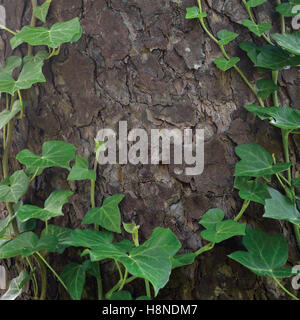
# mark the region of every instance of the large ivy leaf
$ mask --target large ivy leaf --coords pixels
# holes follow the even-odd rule
[[[44,207],[45,208],[41,208],[37,206],[27,204],[22,206],[17,212],[18,218],[22,221],[26,221],[30,219],[38,219],[44,221],[46,221],[54,217],[59,216],[63,216],[62,208],[64,204],[68,202],[68,197],[74,193],[68,190],[57,190],[52,192],[45,202]]]
[[[67,179],[67,180],[71,181],[72,180],[96,180],[96,172],[93,170],[89,170],[89,167],[88,162],[84,157],[76,156],[76,159],[75,164],[72,168]]]
[[[79,22],[79,18],[75,18],[71,20],[66,22],[60,22],[55,24],[49,29],[42,27],[37,27],[27,26],[23,27],[21,31],[14,36],[11,40],[11,46],[13,50],[22,43],[24,42],[29,44],[33,46],[45,45],[51,48],[58,48],[61,44],[69,42],[75,42],[79,40],[82,33],[82,29]]]
[[[244,144],[236,147],[235,150],[236,154],[242,159],[235,165],[235,171],[234,175],[237,176],[264,177],[262,176],[270,175],[284,171],[288,169],[293,163],[281,163],[273,164],[273,160],[272,155],[259,145],[255,144]]]
[[[272,27],[270,24],[266,23],[261,23],[257,24],[248,19],[244,19],[242,22],[242,24],[246,27],[252,32],[256,35],[258,36],[262,36],[265,32],[271,29]]]
[[[200,13],[199,8],[200,7],[195,6],[193,7],[186,8],[186,14],[185,18],[188,19],[203,18],[207,16],[208,15],[204,12]]]
[[[214,59],[214,62],[219,69],[223,71],[227,71],[228,70],[238,63],[241,60],[237,57],[233,57],[229,59],[229,60],[223,57],[222,57]]]
[[[0,200],[5,202],[9,202],[16,203],[26,192],[28,188],[29,182],[28,178],[24,172],[24,171],[20,170],[18,171],[17,171],[11,176],[6,179],[0,183]]]
[[[264,205],[266,199],[270,198],[270,194],[269,194],[267,185],[258,181],[253,180],[249,180],[249,177],[236,177],[235,180],[234,187],[239,190],[239,196],[241,199],[253,201],[261,204]]]
[[[290,66],[296,66],[300,64],[300,56],[294,56],[290,55],[285,51],[279,47],[268,45],[261,47],[256,46],[254,43],[248,42],[243,42],[239,44],[240,48],[246,52],[249,57],[256,67],[273,70],[274,71],[279,70],[285,67]]]
[[[133,248],[129,250],[129,255],[119,249],[118,251],[115,250],[111,251],[107,250],[106,254],[102,251],[106,249],[103,247],[96,248],[91,250],[90,255],[92,261],[96,261],[108,258],[116,259],[124,265],[131,275],[149,280],[152,284],[155,290],[155,295],[168,282],[172,267],[171,259],[180,248],[181,244],[175,235],[168,229],[157,227],[154,230],[150,238],[141,245]]]
[[[31,167],[38,168],[46,168],[55,166],[69,169],[69,162],[74,159],[75,154],[75,150],[77,149],[74,145],[67,143],[63,141],[48,141],[43,144],[42,149],[42,156],[36,155],[27,149],[25,149],[18,153],[16,157],[19,162],[25,165],[29,168]]]
[[[15,278],[11,280],[9,287],[5,294],[0,298],[0,300],[14,300],[22,294],[23,288],[27,281],[29,281],[31,277],[27,272],[23,271],[22,270],[18,277]]]
[[[272,107],[267,109],[272,118],[274,118],[270,121],[270,125],[271,124],[282,129],[289,129],[287,130],[294,129],[299,129],[300,127],[300,111],[292,108],[290,107],[279,107],[281,108],[274,107]]]
[[[9,258],[15,257],[19,255],[21,255],[23,258],[31,255],[36,251],[36,247],[38,243],[39,240],[36,234],[32,232],[26,232],[21,234],[15,238],[7,242],[3,245],[0,248],[0,258],[4,259]]]
[[[217,35],[220,40],[217,42],[221,45],[225,45],[229,43],[235,39],[237,36],[238,38],[238,34],[224,29],[219,31],[218,31]]]
[[[72,233],[72,229],[67,228],[55,225],[48,225],[48,228],[44,229],[42,232],[41,236],[48,235],[55,237],[56,241],[55,247],[52,248],[51,252],[63,253],[64,251],[69,245],[65,244],[64,241],[66,241],[70,237]],[[48,251],[50,251],[49,248]]]
[[[272,188],[268,189],[271,199],[266,199],[265,207],[265,212],[263,216],[263,217],[276,219],[279,220],[286,220],[294,224],[300,224],[300,214],[296,206],[287,197],[283,195],[278,191]]]
[[[73,300],[80,300],[81,298],[82,293],[86,277],[86,264],[70,263],[64,267],[63,271],[61,275],[61,278],[67,287],[70,295]]]
[[[298,31],[296,31],[290,34],[288,33],[282,34],[271,34],[271,36],[277,43],[280,46],[286,50],[296,55],[300,55],[300,32]]]
[[[243,244],[248,251],[237,251],[229,255],[230,258],[240,263],[259,276],[263,276],[288,277],[292,275],[291,269],[280,268],[286,264],[288,256],[288,247],[284,237],[282,234],[271,236],[259,230],[252,229],[248,228],[246,234],[243,238]]]
[[[225,216],[223,211],[219,209],[211,209],[204,214],[202,218],[198,223],[202,225],[207,229],[201,232],[201,236],[205,239],[212,242],[217,243],[221,242],[234,236],[240,235],[244,235],[245,233],[246,224],[241,224],[236,221],[232,220],[223,220],[224,216]]]
[[[293,0],[295,1],[284,2],[286,3],[281,3],[276,7],[276,11],[282,15],[282,16],[286,17],[290,17],[297,16],[298,12],[298,10],[293,10],[297,4],[300,4],[300,1],[298,0]]]
[[[46,19],[50,5],[52,1],[53,0],[46,0],[41,6],[37,6],[33,11],[34,16],[40,20],[44,23],[46,23]]]
[[[95,224],[99,225],[108,230],[114,232],[121,233],[121,218],[119,208],[118,206],[124,197],[125,196],[121,194],[117,194],[112,196],[105,199],[101,208],[94,208],[88,211],[81,224]]]

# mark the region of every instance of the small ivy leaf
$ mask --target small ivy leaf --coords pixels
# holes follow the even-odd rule
[[[239,196],[241,199],[253,201],[261,204],[264,205],[266,199],[271,198],[268,189],[267,185],[260,182],[259,181],[249,180],[249,177],[236,177],[235,180],[235,185],[234,183],[235,188],[239,189]]]
[[[68,202],[68,197],[74,193],[68,190],[57,190],[52,192],[45,202],[44,209],[37,206],[25,204],[17,211],[17,215],[20,220],[24,222],[30,219],[38,219],[44,221],[46,221],[54,217],[63,216],[62,208],[64,204]]]
[[[107,297],[108,300],[133,300],[133,299],[130,292],[125,290],[121,290],[123,291],[117,291],[113,293],[110,297]]]
[[[279,85],[278,87],[271,79],[264,78],[266,79],[262,79],[258,80],[256,84],[258,89],[259,89],[258,94],[259,97],[264,99],[269,97],[271,94],[279,89]]]
[[[180,267],[189,265],[194,263],[194,259],[195,260],[197,256],[195,253],[191,252],[190,253],[182,254],[175,255],[175,256],[171,258],[172,265],[172,269],[174,269]]]
[[[72,233],[72,229],[67,228],[55,225],[48,225],[48,228],[43,230],[41,234],[41,237],[48,235],[54,237],[56,240],[56,244],[51,250],[47,250],[51,252],[56,252],[62,254],[64,251],[68,246],[69,245],[64,244],[64,241],[68,239],[71,235]]]
[[[248,1],[247,1],[246,5],[249,7],[256,7],[266,2],[266,0],[250,0]]]
[[[300,188],[300,178],[293,178],[292,181],[292,185],[297,188]]]
[[[130,223],[124,223],[123,221],[123,226],[126,232],[132,234],[136,233],[137,231],[140,227],[138,224],[137,226],[135,222],[133,222],[129,224]]]
[[[214,59],[214,62],[219,69],[223,71],[227,71],[228,70],[237,64],[237,63],[241,60],[237,57],[230,58],[230,60],[225,59],[227,58],[222,57]]]
[[[93,170],[89,170],[89,168],[88,161],[83,157],[77,155],[75,164],[72,168],[70,173],[67,179],[68,181],[79,180],[96,180],[96,172]]]
[[[48,141],[43,144],[42,149],[42,156],[36,155],[27,149],[25,149],[18,153],[16,157],[19,162],[25,165],[29,168],[31,167],[38,168],[60,167],[64,168],[69,169],[69,162],[74,159],[76,147],[71,144],[67,143],[63,141]]]
[[[17,203],[20,198],[26,193],[28,188],[29,182],[28,178],[24,172],[24,171],[20,170],[18,171],[17,171],[11,176],[6,179],[0,183],[0,200],[4,202],[8,202]]]
[[[42,27],[37,27],[27,26],[23,27],[21,31],[14,36],[10,41],[12,49],[14,49],[23,42],[27,43],[32,46],[45,45],[51,48],[58,48],[61,44],[69,42],[75,42],[79,40],[82,34],[82,29],[79,22],[79,18],[75,18],[71,20],[66,22],[60,22],[55,24],[49,29]]]
[[[268,108],[262,108],[261,106],[254,104],[250,104],[252,105],[248,105],[244,106],[245,109],[252,113],[256,115],[262,120],[269,119],[271,117],[269,113],[268,112]]]
[[[18,112],[20,112],[21,108],[20,101],[18,100],[14,102],[12,107],[11,110],[6,109],[1,112],[0,115],[0,130],[13,119]]]
[[[271,36],[277,43],[280,46],[284,49],[296,55],[300,55],[300,32],[298,31],[296,31],[290,34],[288,33],[282,34],[271,34]]]
[[[282,234],[271,236],[259,230],[248,228],[246,234],[243,238],[243,244],[248,251],[237,251],[227,256],[243,265],[259,276],[280,277],[288,277],[292,275],[291,269],[280,268],[286,264],[288,256],[288,247],[285,239]]]
[[[244,144],[236,147],[235,150],[236,154],[242,159],[236,164],[235,169],[234,176],[262,177],[267,175],[271,175],[277,173],[287,170],[293,163],[281,163],[273,164],[273,160],[272,155],[259,145],[255,144]]]
[[[112,196],[105,199],[102,206],[99,208],[94,208],[88,211],[81,224],[95,224],[99,225],[108,230],[114,232],[121,233],[121,218],[119,208],[118,206],[124,197],[125,196],[121,194],[117,194]]]
[[[298,12],[297,10],[293,10],[294,7],[298,4],[300,4],[299,0],[294,0],[296,1],[290,1],[285,3],[281,3],[277,6],[275,10],[283,16],[286,17],[292,17],[297,16]]]
[[[10,225],[14,218],[15,220],[15,214],[13,217],[7,216],[6,218],[2,219],[0,219],[0,238],[4,237],[6,235],[7,231],[10,226]]]
[[[238,34],[227,30],[220,30],[217,34],[217,35],[220,40],[217,42],[221,45],[225,45],[229,43],[235,39],[237,36],[238,38]]]
[[[186,8],[186,17],[184,18],[188,19],[203,18],[207,16],[207,13],[205,12],[200,13],[199,9],[200,8],[195,6],[193,7]]]
[[[70,263],[64,267],[63,271],[61,274],[61,278],[65,284],[72,299],[75,300],[80,300],[84,286],[86,277],[86,265],[75,263]]]
[[[271,199],[266,199],[265,208],[264,206],[265,212],[263,216],[263,217],[275,219],[280,220],[285,220],[297,225],[299,225],[300,223],[300,214],[295,205],[285,196],[281,194],[281,193],[274,189],[269,187],[268,190],[271,197]]]
[[[262,36],[265,32],[269,31],[272,27],[270,24],[266,23],[261,23],[257,24],[248,19],[244,19],[242,22],[242,24],[246,27],[253,33],[258,36]]]
[[[245,235],[245,230],[246,224],[241,224],[233,220],[223,220],[224,214],[223,210],[219,209],[211,209],[205,213],[199,223],[207,229],[201,232],[201,236],[205,239],[212,242],[218,243],[237,235]]]
[[[5,294],[0,298],[0,300],[14,300],[22,294],[23,288],[27,282],[28,281],[30,280],[31,276],[27,272],[23,271],[22,270],[18,277],[15,278],[11,280],[9,287]]]
[[[0,248],[0,257],[1,259],[12,258],[17,256],[20,255],[24,258],[29,256],[36,252],[36,247],[39,240],[36,234],[32,232],[26,232],[21,234],[15,238],[7,242],[3,245]]]
[[[17,56],[12,56],[8,57],[5,63],[5,65],[2,71],[3,72],[8,73],[6,74],[11,74],[14,70],[22,65],[22,58],[21,58]]]
[[[37,6],[33,11],[34,16],[44,23],[46,23],[46,19],[50,5],[52,1],[53,0],[46,0],[41,6]]]
[[[98,262],[92,262],[89,260],[87,260],[83,262],[84,267],[85,265],[86,271],[87,273],[92,276],[96,278],[99,276],[99,266]]]

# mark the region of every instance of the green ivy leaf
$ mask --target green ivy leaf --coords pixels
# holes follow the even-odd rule
[[[252,113],[256,115],[262,120],[269,119],[271,117],[269,113],[268,112],[268,108],[264,108],[258,105],[252,104],[250,105],[248,105],[244,106],[245,109]]]
[[[259,97],[264,99],[269,97],[271,94],[279,89],[279,85],[278,87],[271,79],[264,78],[266,79],[261,79],[257,81],[257,88],[259,89],[258,94]]]
[[[256,7],[266,2],[266,0],[250,0],[248,1],[247,1],[246,5],[249,7]]]
[[[281,107],[279,108],[275,107],[271,107],[267,109],[270,115],[271,115],[273,119],[269,123],[279,128],[284,129],[290,130],[291,129],[299,129],[300,127],[300,111],[289,107]]]
[[[246,234],[243,238],[243,244],[248,251],[237,251],[229,255],[228,256],[246,267],[259,276],[280,277],[287,277],[292,275],[291,269],[287,269],[280,268],[286,264],[288,256],[288,247],[284,237],[282,234],[271,236],[259,230],[251,229],[246,230]]]
[[[262,177],[267,175],[271,175],[277,173],[287,170],[293,163],[281,163],[273,164],[273,160],[272,155],[259,145],[255,144],[244,144],[236,147],[235,150],[236,154],[242,159],[235,165],[235,171],[234,175],[237,176]]]
[[[0,298],[0,300],[14,300],[21,295],[24,285],[29,281],[31,277],[28,273],[23,270],[19,275],[19,276],[11,280],[9,287],[5,294]]]
[[[81,298],[82,293],[86,277],[86,264],[70,263],[64,267],[63,271],[61,274],[61,278],[67,287],[70,295],[73,300],[80,300]]]
[[[241,60],[237,57],[230,58],[230,60],[226,60],[228,59],[224,58],[225,57],[215,58],[214,62],[219,69],[223,71],[227,71],[228,70],[238,63]]]
[[[225,45],[229,43],[235,39],[237,36],[238,38],[238,34],[227,30],[220,30],[217,34],[217,35],[220,40],[217,42],[221,45]]]
[[[94,208],[88,211],[81,224],[95,224],[99,225],[108,230],[114,232],[121,233],[121,218],[119,208],[118,206],[124,197],[125,196],[121,194],[117,194],[112,196],[105,199],[101,208]]]
[[[70,173],[67,179],[68,181],[77,180],[96,180],[96,172],[93,170],[89,170],[89,165],[87,160],[83,157],[77,155],[76,158],[75,164],[72,168]]]
[[[107,250],[104,246],[93,249],[90,252],[91,261],[98,261],[107,258],[116,259],[123,264],[131,275],[149,280],[152,284],[155,291],[155,296],[162,287],[168,282],[172,267],[171,259],[180,248],[181,244],[175,235],[168,229],[157,227],[154,230],[150,238],[141,245],[130,249],[129,251],[129,255],[119,249],[120,250],[109,250],[113,247],[110,245]]]
[[[107,297],[108,300],[133,300],[133,299],[130,292],[125,290],[121,290],[123,291],[117,291],[113,293],[110,297]]]
[[[20,112],[21,108],[19,100],[18,100],[14,102],[12,107],[11,110],[6,110],[8,109],[3,110],[0,114],[0,130],[13,119],[18,112]]]
[[[37,27],[27,26],[23,27],[21,31],[14,36],[11,40],[11,46],[13,50],[19,45],[24,42],[32,46],[45,45],[51,48],[58,48],[61,44],[69,42],[75,42],[79,40],[82,34],[82,29],[79,22],[79,18],[75,18],[71,20],[66,22],[60,22],[55,24],[49,29],[42,27]]]
[[[193,7],[186,8],[186,17],[184,18],[188,19],[203,18],[207,16],[206,12],[204,12],[200,13],[199,9],[200,8],[195,6]]]
[[[36,246],[37,246],[39,240],[36,234],[32,232],[26,232],[21,234],[15,238],[7,242],[3,245],[0,248],[0,258],[3,259],[15,257],[19,255],[20,255],[24,258],[29,256],[33,254],[36,250]]]
[[[297,188],[300,188],[300,178],[293,178],[292,181],[292,185]]]
[[[249,180],[249,177],[236,177],[235,180],[235,188],[239,189],[239,196],[241,199],[253,201],[261,204],[264,205],[266,199],[270,198],[270,194],[269,194],[267,185],[260,182],[259,181]]]
[[[22,65],[22,58],[21,58],[18,56],[12,56],[8,57],[2,70],[1,71],[8,74],[11,74],[13,71],[14,70]]]
[[[261,23],[257,24],[248,19],[244,19],[242,22],[243,25],[248,28],[251,32],[260,37],[261,36],[267,31],[271,29],[272,27],[270,24],[266,23]]]
[[[42,232],[41,237],[45,236],[43,235],[48,235],[52,236],[56,239],[56,243],[54,247],[50,250],[48,248],[48,251],[52,252],[56,252],[62,254],[64,251],[68,246],[69,245],[64,244],[64,240],[65,242],[70,237],[72,233],[72,229],[67,228],[55,225],[48,225],[48,228],[44,229]]]
[[[50,5],[52,1],[53,0],[46,0],[41,6],[37,6],[33,11],[34,16],[44,23],[46,23],[46,19]]]
[[[290,1],[285,3],[281,3],[276,7],[276,11],[282,15],[282,16],[287,17],[292,17],[297,16],[298,12],[297,10],[295,11],[293,11],[293,7],[294,9],[295,5],[300,4],[300,2],[296,0],[297,1]]]
[[[189,253],[181,254],[175,255],[175,256],[171,258],[172,265],[172,269],[173,269],[184,266],[188,265],[193,264],[195,259],[196,259],[197,255],[195,253],[191,252]]]
[[[4,202],[9,202],[16,203],[27,191],[29,183],[28,177],[26,175],[23,170],[18,170],[20,171],[17,171],[11,176],[6,179],[0,183],[0,200]]]
[[[19,162],[25,165],[29,168],[31,167],[38,168],[46,168],[55,166],[64,168],[69,169],[69,162],[74,159],[76,147],[71,144],[67,143],[63,141],[48,141],[43,144],[42,149],[42,156],[35,155],[27,149],[25,149],[18,153],[16,157]]]
[[[240,235],[244,235],[245,233],[246,224],[241,224],[236,221],[232,220],[223,220],[224,216],[225,216],[223,211],[219,209],[211,209],[206,212],[203,216],[199,223],[207,229],[201,232],[201,236],[205,239],[212,242],[217,243],[221,242],[234,236]]]
[[[271,199],[266,199],[265,208],[264,206],[265,212],[263,216],[263,217],[275,219],[280,220],[285,220],[298,225],[300,224],[300,214],[295,205],[285,196],[276,190],[272,188],[268,188],[269,193],[271,197]]]
[[[44,221],[46,221],[54,217],[63,216],[62,208],[64,204],[68,202],[68,197],[74,193],[68,190],[67,190],[57,190],[52,192],[45,202],[44,209],[37,206],[27,204],[22,206],[17,212],[18,218],[22,221],[26,221],[30,219],[38,219]]]
[[[57,238],[54,236],[53,235],[44,233],[39,240],[35,248],[35,251],[39,251],[46,250],[50,252],[55,252],[55,250],[58,244]]]
[[[298,31],[296,31],[290,34],[288,33],[282,34],[271,34],[271,36],[277,43],[280,46],[284,49],[296,55],[300,55],[300,32]]]

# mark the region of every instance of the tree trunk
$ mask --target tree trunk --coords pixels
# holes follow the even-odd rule
[[[194,0],[94,0],[53,0],[47,22],[49,26],[58,21],[66,21],[78,15],[83,29],[83,35],[79,42],[63,46],[59,55],[46,62],[44,69],[47,83],[36,86],[29,91],[25,99],[29,102],[24,119],[17,122],[13,143],[13,155],[10,160],[11,172],[21,167],[13,156],[26,147],[36,153],[40,152],[42,143],[48,140],[63,140],[77,145],[79,154],[92,160],[94,139],[100,129],[111,128],[118,132],[118,122],[123,120],[128,122],[128,130],[135,128],[153,129],[170,128],[205,128],[205,165],[203,173],[197,176],[177,175],[173,165],[110,165],[98,166],[98,179],[96,183],[96,202],[99,206],[105,197],[118,193],[126,194],[121,206],[123,222],[135,221],[140,227],[141,242],[148,238],[156,226],[170,228],[182,243],[182,253],[199,249],[203,244],[200,234],[199,220],[208,209],[217,207],[224,210],[228,218],[235,216],[242,205],[233,186],[233,169],[238,159],[234,153],[234,146],[245,143],[258,143],[272,153],[282,154],[279,130],[271,128],[248,113],[242,106],[255,102],[255,97],[233,69],[225,73],[217,69],[212,61],[221,55],[219,49],[203,32],[198,20],[185,20],[185,8],[195,5]],[[229,258],[227,254],[242,248],[241,239],[235,238],[217,245],[212,251],[200,256],[193,265],[175,270],[167,286],[159,292],[158,299],[284,299],[288,297],[270,280],[258,277]],[[50,168],[36,179],[23,202],[41,205],[54,189],[71,189],[74,193],[69,204],[64,207],[65,217],[56,218],[55,223],[72,228],[78,227],[89,207],[89,182],[67,182],[65,169]],[[207,7],[209,27],[215,35],[219,29],[227,29],[240,33],[239,42],[251,39],[240,22],[248,16],[239,0],[207,0]],[[295,264],[298,254],[290,225],[262,218],[263,207],[253,204],[247,210],[242,221],[270,233],[284,232],[289,240],[291,265]],[[29,22],[31,15],[30,1],[1,0],[0,4],[6,8],[6,25],[15,31]],[[285,95],[279,98],[287,104],[295,105],[297,100],[296,82],[299,78],[299,68],[293,71],[293,77],[284,72],[279,80],[286,88]],[[232,55],[241,57],[240,66],[253,82],[259,77],[234,41],[228,48]],[[77,260],[77,250],[67,250],[62,256],[50,255],[49,260],[59,273],[65,264]],[[50,286],[47,299],[64,299],[69,297],[49,274]],[[0,40],[1,56],[2,61],[12,53],[7,39],[11,37],[2,32]],[[255,11],[257,16],[268,17],[275,2],[270,1]],[[94,299],[96,294],[95,283],[90,278],[83,297],[87,299]],[[104,266],[104,287],[107,291],[113,285],[111,271]],[[129,287],[134,293],[143,292],[143,284]],[[22,47],[15,54],[25,54],[26,47]]]

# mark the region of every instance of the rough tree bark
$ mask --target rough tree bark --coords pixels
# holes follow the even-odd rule
[[[42,142],[52,139],[65,140],[77,146],[80,154],[91,159],[93,149],[94,137],[101,128],[117,129],[119,120],[127,120],[129,129],[140,127],[148,130],[158,128],[183,128],[188,127],[205,129],[205,168],[202,174],[194,177],[174,174],[174,166],[163,165],[151,166],[115,165],[99,166],[96,199],[98,205],[108,195],[122,192],[126,195],[121,205],[123,221],[129,222],[133,220],[141,226],[141,240],[145,240],[156,226],[168,227],[179,237],[185,253],[197,249],[203,245],[200,235],[198,221],[207,210],[216,206],[225,210],[227,217],[233,217],[242,205],[233,186],[233,169],[237,159],[234,153],[235,145],[245,143],[259,143],[271,152],[281,153],[281,144],[278,130],[269,128],[260,121],[256,120],[241,107],[246,104],[255,102],[255,98],[234,71],[220,72],[211,61],[221,55],[218,49],[202,31],[197,20],[185,21],[185,8],[195,4],[193,0],[69,0],[59,1],[53,0],[48,20],[48,25],[78,16],[83,27],[83,36],[78,43],[63,46],[59,56],[46,63],[44,70],[48,83],[36,86],[27,94],[26,99],[29,103],[24,120],[18,122],[13,144],[14,155],[25,147],[39,153]],[[228,258],[228,254],[242,247],[239,239],[235,238],[216,246],[214,250],[198,258],[194,265],[176,270],[172,275],[169,283],[159,294],[158,298],[177,299],[285,299],[285,295],[273,282],[256,276]],[[57,224],[77,228],[89,207],[89,183],[67,183],[65,170],[47,169],[37,180],[24,200],[40,206],[52,190],[71,188],[76,194],[70,198],[70,204],[65,206],[65,217],[56,219]],[[240,33],[239,41],[249,40],[250,36],[241,25],[241,19],[248,18],[240,0],[208,0],[209,26],[214,33],[221,29],[228,29]],[[298,257],[290,225],[262,218],[263,208],[252,204],[242,220],[269,233],[285,232],[291,248],[289,260],[292,266]],[[12,29],[19,29],[30,20],[30,1],[1,0],[0,4],[7,9],[7,25]],[[299,69],[283,73],[280,83],[285,87],[284,96],[279,96],[282,101],[295,107],[300,78]],[[253,80],[258,76],[251,67],[248,60],[233,41],[229,48],[232,54],[242,57],[240,65],[244,72]],[[62,257],[50,256],[51,261],[57,271],[61,271],[65,263],[76,260],[77,250],[69,250]],[[48,299],[69,298],[50,276],[51,283]],[[11,54],[6,34],[2,32],[0,40],[1,61]],[[266,21],[275,2],[269,1],[254,13]],[[90,279],[84,298],[95,298],[94,283]],[[106,289],[112,284],[109,264],[104,277]],[[12,170],[20,167],[12,156]],[[130,288],[136,293],[141,289],[134,285]],[[25,49],[16,50],[16,55],[25,53]],[[294,159],[300,155],[298,150],[294,155]],[[294,140],[295,145],[299,147],[299,140]]]

